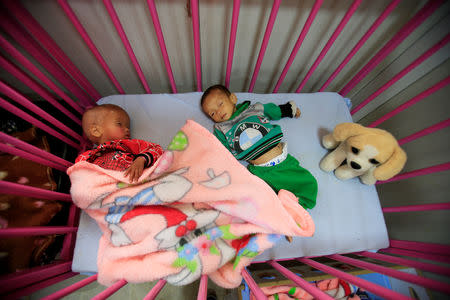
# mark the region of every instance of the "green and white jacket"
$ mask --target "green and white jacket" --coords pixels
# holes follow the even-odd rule
[[[289,102],[283,105],[277,105],[273,103],[263,104],[258,102],[254,104],[250,104],[250,100],[236,105],[236,110],[229,120],[214,125],[214,134],[231,153],[239,160],[254,160],[278,144],[281,140],[283,136],[280,126],[269,122],[271,120],[278,120],[284,117],[294,117],[297,107],[294,102]]]

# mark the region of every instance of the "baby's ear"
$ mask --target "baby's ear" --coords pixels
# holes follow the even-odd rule
[[[231,93],[230,98],[230,99],[234,105],[235,104],[237,103],[237,98],[235,94],[233,93]]]
[[[101,127],[97,125],[92,125],[89,131],[90,135],[93,137],[97,139],[101,137],[103,133],[103,131]]]

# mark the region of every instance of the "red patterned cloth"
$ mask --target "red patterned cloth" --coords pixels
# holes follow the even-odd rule
[[[106,169],[123,171],[127,169],[137,157],[141,156],[145,158],[146,160],[145,168],[152,166],[155,161],[162,155],[164,151],[160,145],[153,143],[137,139],[121,139],[104,143],[96,147],[81,154],[77,157],[75,162],[86,161],[97,165]]]

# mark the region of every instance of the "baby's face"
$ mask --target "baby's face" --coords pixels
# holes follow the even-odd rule
[[[123,111],[112,111],[105,112],[104,120],[102,125],[103,133],[100,139],[100,144],[105,142],[114,140],[119,139],[126,139],[130,138],[130,131],[129,129],[130,125],[130,121],[129,117],[127,113]]]
[[[215,90],[210,93],[204,100],[202,107],[203,111],[215,122],[218,123],[226,121],[230,119],[233,114],[235,110],[236,99],[234,95],[228,96],[220,90]]]

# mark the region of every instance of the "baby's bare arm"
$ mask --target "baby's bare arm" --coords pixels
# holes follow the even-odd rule
[[[137,181],[142,174],[145,166],[146,161],[144,157],[137,157],[133,162],[131,166],[126,170],[124,176],[127,177],[129,176],[130,183],[131,182]]]

